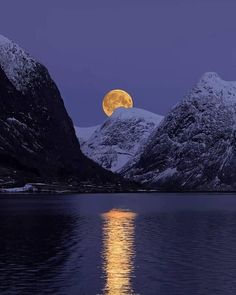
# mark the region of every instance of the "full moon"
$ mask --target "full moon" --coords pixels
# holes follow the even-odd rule
[[[131,108],[133,107],[133,102],[132,97],[125,91],[120,89],[116,89],[107,93],[104,98],[102,103],[104,111],[107,116],[111,116],[115,109],[120,108],[118,107]]]

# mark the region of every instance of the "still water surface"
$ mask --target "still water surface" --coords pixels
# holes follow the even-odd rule
[[[154,294],[173,295],[177,294],[186,295],[236,294],[236,195],[144,194],[99,194],[97,195],[35,196],[0,196],[0,294],[43,294],[88,295],[92,294],[111,295]]]

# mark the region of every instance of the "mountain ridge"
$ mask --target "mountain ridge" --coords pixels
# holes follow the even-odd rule
[[[224,81],[215,73],[206,73],[202,77],[185,98],[180,102],[169,112],[160,125],[153,132],[141,156],[139,161],[122,173],[125,177],[137,181],[150,187],[162,190],[171,190],[178,191],[191,190],[195,191],[200,190],[236,190],[236,184],[236,92],[236,83]]]

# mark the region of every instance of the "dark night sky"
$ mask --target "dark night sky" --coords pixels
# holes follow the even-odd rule
[[[174,104],[180,100],[205,71],[217,71],[223,79],[236,80],[236,0],[230,0],[98,0],[42,0],[38,1],[26,0],[1,0],[1,16],[0,20],[1,34],[12,39],[47,66],[52,76],[61,90],[66,106],[76,125],[87,126],[101,123],[105,118],[101,108],[101,104],[104,94],[112,88],[122,88],[130,92],[134,99],[135,106],[161,114],[165,114]]]

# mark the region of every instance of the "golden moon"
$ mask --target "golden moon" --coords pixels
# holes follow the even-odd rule
[[[120,89],[116,89],[107,93],[104,98],[102,103],[104,111],[107,116],[111,116],[115,109],[120,108],[118,107],[131,108],[133,107],[133,102],[132,97],[125,91]]]

